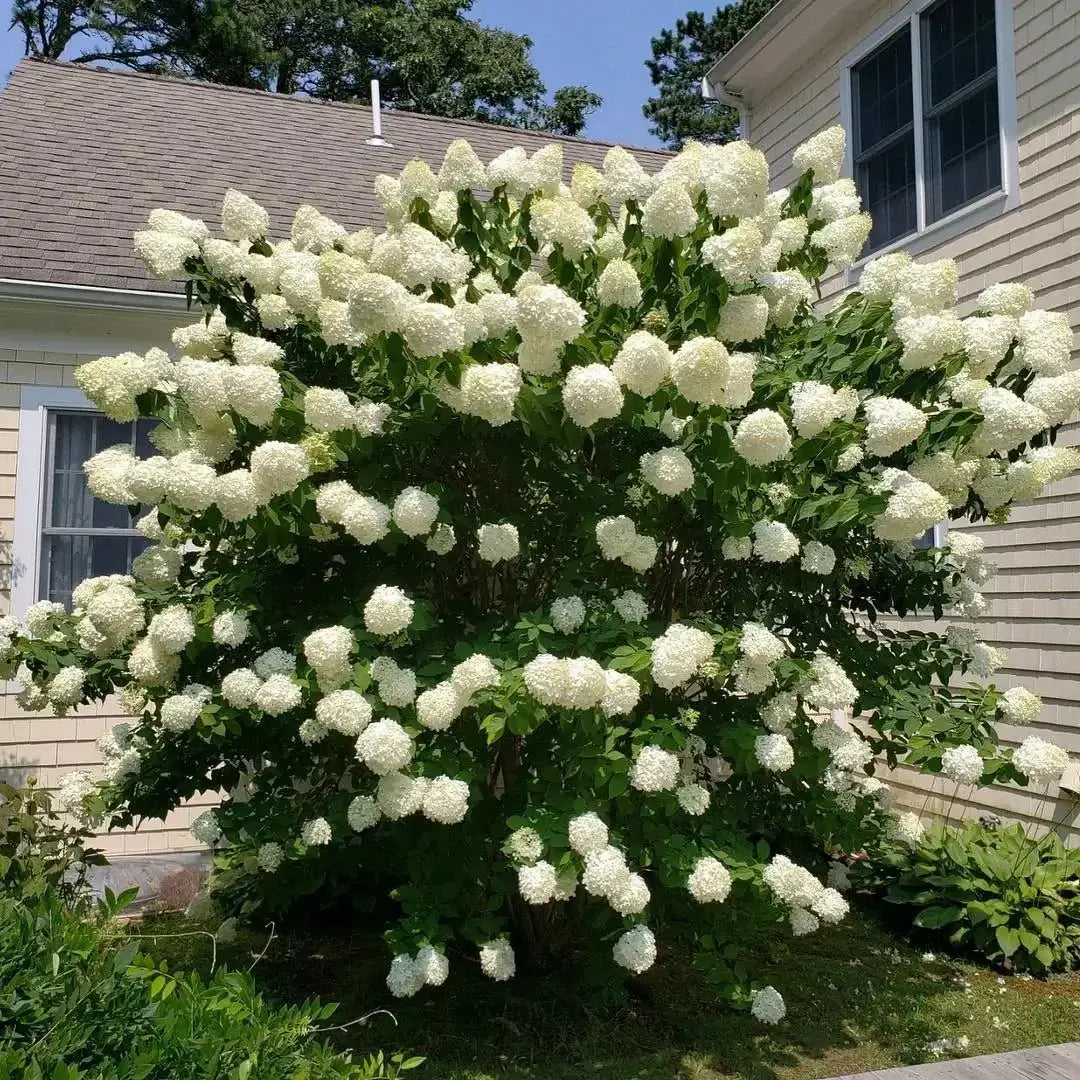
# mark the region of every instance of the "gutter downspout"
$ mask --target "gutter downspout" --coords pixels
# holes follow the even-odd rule
[[[729,91],[723,83],[711,81],[707,74],[702,80],[701,88],[703,98],[734,108],[738,114],[738,125],[739,137],[744,141],[750,142],[750,110],[741,95]]]
[[[98,307],[167,312],[183,312],[187,310],[185,294],[150,290],[125,289],[46,282],[17,279],[0,278],[0,300],[40,301]]]

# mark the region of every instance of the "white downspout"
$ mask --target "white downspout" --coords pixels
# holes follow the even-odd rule
[[[738,125],[739,137],[744,141],[750,142],[750,110],[741,96],[729,91],[721,82],[713,83],[706,75],[702,80],[702,96],[707,100],[713,100],[721,104],[734,108],[738,114]]]

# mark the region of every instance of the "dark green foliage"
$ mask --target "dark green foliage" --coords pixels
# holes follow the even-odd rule
[[[11,24],[23,33],[25,55],[58,58],[66,54],[77,63],[106,62],[141,71],[186,77],[289,94],[300,92],[328,100],[368,101],[370,79],[379,78],[384,105],[445,116],[516,125],[561,134],[579,134],[601,99],[580,85],[556,89],[552,104],[545,101],[546,88],[529,57],[530,38],[483,25],[467,17],[473,0],[160,0],[73,3],[68,0],[15,0]]]
[[[704,100],[701,90],[701,80],[712,65],[725,53],[775,4],[777,0],[738,0],[719,8],[709,17],[699,11],[691,11],[671,29],[665,29],[651,41],[652,59],[645,62],[657,92],[643,107],[644,116],[652,122],[650,130],[672,148],[677,148],[688,139],[710,142],[724,142],[734,137],[737,120],[735,109]]]
[[[1080,960],[1080,850],[1068,850],[1054,832],[1037,841],[1029,837],[1021,825],[993,828],[972,822],[961,829],[936,825],[913,851],[905,846],[892,846],[862,872],[864,879],[882,890],[887,902],[915,909],[913,924],[1010,970],[1041,972],[1074,968]]]

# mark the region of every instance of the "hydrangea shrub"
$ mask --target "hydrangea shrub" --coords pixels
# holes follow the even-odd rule
[[[616,966],[640,974],[670,941],[685,940],[710,980],[772,1024],[785,1014],[773,988],[749,988],[739,946],[753,923],[798,936],[845,917],[841,871],[822,881],[824,853],[854,851],[888,814],[888,791],[874,767],[900,760],[964,783],[1055,781],[1068,761],[1059,749],[1032,739],[1014,752],[997,744],[995,720],[1029,724],[1041,706],[1034,694],[984,685],[1005,658],[973,632],[990,568],[973,533],[956,530],[941,548],[913,544],[944,519],[996,520],[1078,466],[1078,452],[1054,446],[1054,432],[1080,401],[1067,318],[1031,308],[1031,291],[1013,283],[986,288],[970,316],[956,314],[957,267],[889,253],[864,267],[857,287],[825,314],[814,310],[817,280],[856,261],[870,229],[851,180],[839,178],[844,133],[832,128],[799,147],[794,187],[771,193],[765,157],[744,143],[688,147],[652,177],[618,147],[599,169],[579,164],[565,185],[561,147],[507,151],[485,166],[465,142],[452,143],[437,174],[420,160],[375,183],[389,226],[351,233],[309,205],[298,208],[289,238],[271,241],[267,211],[236,190],[225,195],[219,239],[200,221],[159,209],[134,242],[153,275],[180,279],[206,316],[174,333],[175,358],[159,349],[98,359],[77,370],[78,385],[111,418],[159,417],[152,458],[109,447],[85,464],[92,492],[110,502],[145,508],[138,528],[151,542],[127,575],[93,579],[76,588],[71,610],[45,602],[3,627],[4,657],[23,679],[22,704],[64,710],[117,692],[132,719],[107,732],[102,786],[77,773],[64,786],[68,806],[107,811],[115,823],[162,814],[199,790],[228,793],[194,824],[196,837],[221,849],[222,881],[275,906],[335,886],[396,904],[388,987],[401,996],[447,980],[447,947],[456,939],[494,980],[510,979],[521,956],[573,922]],[[953,618],[942,633],[904,629],[888,617],[919,610]],[[916,841],[923,824],[912,813],[892,819],[896,835]]]

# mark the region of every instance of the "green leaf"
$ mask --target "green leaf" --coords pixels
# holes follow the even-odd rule
[[[934,906],[925,909],[918,914],[914,921],[916,925],[930,929],[939,928],[958,920],[964,915],[964,909],[957,906]]]
[[[1020,947],[1021,942],[1017,932],[1006,926],[998,926],[995,932],[995,937],[1000,948],[1007,958],[1012,956]]]

